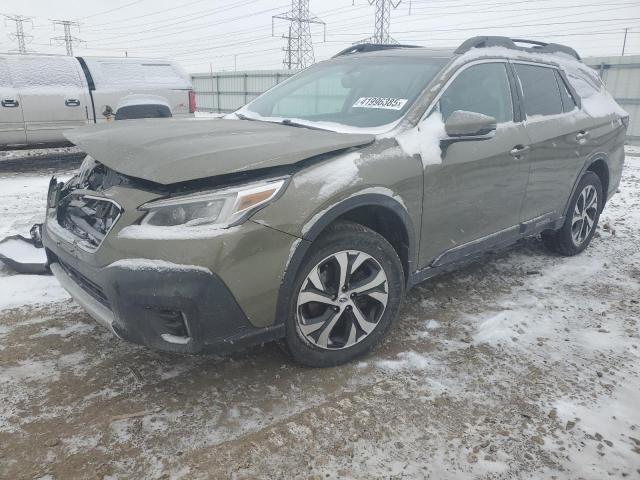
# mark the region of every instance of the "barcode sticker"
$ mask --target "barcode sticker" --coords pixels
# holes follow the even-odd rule
[[[361,97],[353,104],[353,108],[373,108],[380,109],[401,110],[408,100],[409,99],[404,99],[385,97]]]

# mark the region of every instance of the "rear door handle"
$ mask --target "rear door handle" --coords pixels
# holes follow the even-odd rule
[[[65,105],[71,107],[81,106],[80,105],[80,101],[76,99],[69,99],[65,100]]]
[[[517,159],[520,159],[525,153],[529,151],[530,147],[525,145],[517,145],[511,150],[509,151],[510,155]]]
[[[3,107],[11,108],[13,107],[17,107],[19,106],[19,102],[17,100],[11,99],[3,99],[0,103]]]

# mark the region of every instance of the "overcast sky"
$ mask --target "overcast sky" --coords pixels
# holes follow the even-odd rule
[[[84,41],[75,47],[76,55],[106,55],[160,57],[175,59],[190,72],[213,70],[233,70],[235,57],[238,69],[282,68],[284,41],[281,36],[287,32],[287,21],[275,21],[275,33],[272,37],[271,16],[290,10],[290,0],[1,0],[0,13],[33,16],[33,25],[25,23],[25,34],[33,36],[27,48],[33,52],[64,53],[66,48],[50,38],[63,34],[61,27],[53,28],[51,19],[78,20],[82,25],[72,33]],[[392,13],[391,34],[398,42],[441,47],[456,46],[466,38],[476,35],[503,35],[544,40],[571,45],[583,56],[621,54],[625,27],[628,28],[626,55],[640,54],[640,0],[413,0],[410,11],[408,0],[403,0]],[[322,25],[312,25],[316,61],[325,59],[346,46],[373,35],[374,9],[366,0],[309,0],[312,13],[326,23],[326,42]],[[15,31],[15,23],[0,23],[0,51],[10,51],[18,45],[8,36]]]

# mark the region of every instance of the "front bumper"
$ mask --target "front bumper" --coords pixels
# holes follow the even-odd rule
[[[276,271],[283,272],[289,249],[289,236],[249,221],[239,231],[229,232],[224,239],[202,239],[192,244],[183,240],[150,241],[112,238],[98,252],[90,253],[76,248],[57,233],[58,228],[43,228],[43,239],[52,271],[66,290],[94,319],[123,339],[160,350],[187,353],[223,353],[278,338],[284,335],[283,323],[275,322],[275,308],[279,283]],[[143,256],[153,252],[164,253],[163,260],[148,259]],[[197,260],[213,258],[208,264]],[[250,266],[254,272],[253,276],[247,274]],[[209,250],[196,253],[196,248]]]

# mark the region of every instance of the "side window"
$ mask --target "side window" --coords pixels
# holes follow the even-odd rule
[[[575,109],[577,105],[571,93],[570,93],[564,80],[558,71],[555,71],[556,78],[560,91],[561,98],[564,112],[569,112]]]
[[[469,67],[461,72],[453,81],[441,97],[438,104],[439,110],[445,122],[451,113],[457,110],[469,111],[484,114],[495,118],[498,123],[513,121],[513,110],[511,94],[505,63],[484,63]]]
[[[75,59],[71,57],[30,57],[18,55],[9,59],[9,63],[14,84],[18,88],[40,88],[66,86],[82,87],[82,81],[74,64]]]
[[[520,80],[524,102],[525,110],[528,117],[540,115],[550,115],[559,114],[563,112],[561,96],[555,76],[554,69],[545,67],[521,64],[515,64],[515,69]]]

